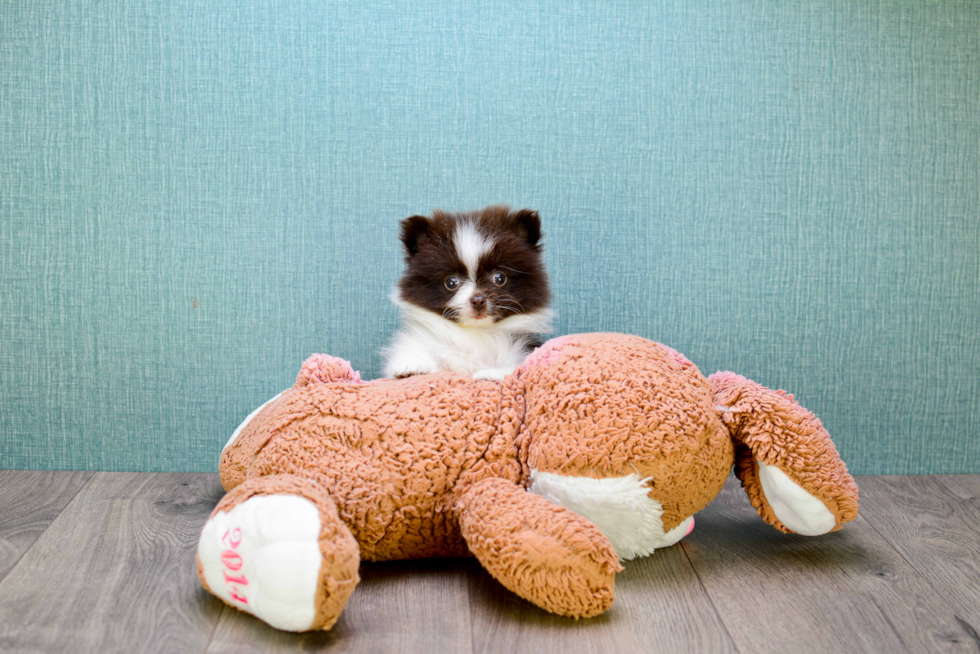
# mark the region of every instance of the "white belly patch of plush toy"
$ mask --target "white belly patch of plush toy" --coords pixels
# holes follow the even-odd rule
[[[655,550],[673,545],[693,530],[694,518],[690,516],[668,532],[664,532],[662,520],[663,508],[656,500],[649,497],[648,479],[643,479],[637,474],[599,479],[560,475],[532,470],[529,490],[593,522],[611,542],[621,560],[629,560],[651,554]]]

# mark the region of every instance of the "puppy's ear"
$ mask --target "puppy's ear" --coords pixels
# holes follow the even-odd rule
[[[541,249],[539,243],[541,236],[541,228],[539,215],[537,211],[526,209],[522,209],[513,214],[512,219],[519,234],[530,246],[538,250]]]
[[[401,237],[402,242],[409,257],[415,256],[418,252],[420,247],[428,242],[431,225],[431,221],[426,217],[418,215],[414,215],[401,221],[402,232]]]

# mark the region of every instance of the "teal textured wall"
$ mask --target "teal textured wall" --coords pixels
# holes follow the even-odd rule
[[[824,420],[853,471],[864,473],[980,472],[980,3],[829,0],[801,3],[726,1],[609,2],[377,3],[182,0],[43,2],[19,1],[0,5],[0,467],[214,471],[222,444],[249,410],[291,383],[305,355],[321,350],[348,358],[369,377],[380,371],[379,350],[394,331],[397,317],[385,299],[400,270],[396,221],[412,213],[504,202],[538,208],[543,216],[560,332],[621,330],[663,341],[689,355],[705,372],[731,369],[769,386],[789,389]]]

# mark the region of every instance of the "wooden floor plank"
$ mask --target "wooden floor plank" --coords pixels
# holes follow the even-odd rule
[[[287,652],[291,651],[477,653],[522,651],[595,652],[741,652],[810,651],[913,652],[980,651],[980,476],[861,478],[862,516],[842,531],[813,539],[781,534],[760,521],[735,483],[730,483],[718,500],[698,515],[696,529],[682,544],[629,563],[617,579],[617,603],[604,617],[576,622],[544,613],[505,590],[473,560],[415,561],[362,565],[363,580],[332,632],[302,635],[279,632],[223,604],[199,587],[193,557],[201,527],[222,492],[215,475],[0,472],[0,651],[72,651]]]
[[[222,608],[201,589],[197,580],[194,553],[202,525],[222,493],[217,475],[187,474],[97,473],[52,523],[0,585],[0,651],[63,652],[204,652]]]
[[[86,472],[28,471],[5,471],[0,471],[0,580],[2,580],[21,557],[35,542],[91,477],[94,473]]]
[[[467,597],[466,560],[444,559],[379,563],[362,563],[360,572],[362,580],[352,595],[339,621],[330,631],[299,634],[277,631],[251,616],[230,607],[225,609],[208,649],[209,654],[234,653],[238,654],[307,651],[327,651],[341,653],[373,653],[378,652],[435,654],[466,653],[471,650],[471,632]]]
[[[470,566],[471,623],[473,627],[474,654],[508,653],[517,651],[550,652],[670,653],[735,652],[735,647],[682,550],[676,546],[657,551],[651,556],[625,563],[626,570],[618,575],[616,581],[616,598],[613,608],[600,617],[577,621],[550,614],[519,598],[497,582],[473,560]]]
[[[975,516],[980,509],[980,474],[962,474],[958,475],[948,475],[918,476],[914,478],[931,478],[936,480],[950,493],[962,500],[966,500],[964,507],[971,511]],[[868,479],[888,479],[888,477],[871,477]]]
[[[867,520],[893,546],[903,555],[956,610],[956,616],[967,631],[975,635],[980,633],[980,475],[912,476],[868,478],[862,480],[862,502]],[[980,652],[980,636],[977,636],[976,649]]]
[[[862,516],[839,532],[813,538],[779,533],[760,520],[733,478],[718,499],[698,515],[696,529],[682,544],[740,652],[821,652],[838,651],[899,653],[904,652],[977,652],[968,632],[956,619],[953,608]]]

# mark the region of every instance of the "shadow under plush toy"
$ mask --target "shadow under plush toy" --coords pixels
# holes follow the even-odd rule
[[[198,570],[204,587],[228,603],[286,631],[330,629],[359,580],[359,562],[472,554],[505,587],[546,610],[573,618],[597,616],[611,607],[619,563],[676,543],[693,529],[693,515],[718,495],[733,466],[760,517],[778,529],[812,536],[834,531],[857,516],[857,488],[819,420],[782,391],[772,391],[733,373],[719,372],[706,379],[691,362],[670,348],[638,337],[615,334],[589,334],[554,338],[535,351],[520,368],[502,382],[480,381],[449,373],[363,383],[345,360],[317,354],[306,360],[294,386],[256,410],[241,425],[221,453],[221,480],[227,492],[205,525],[198,549]]]

